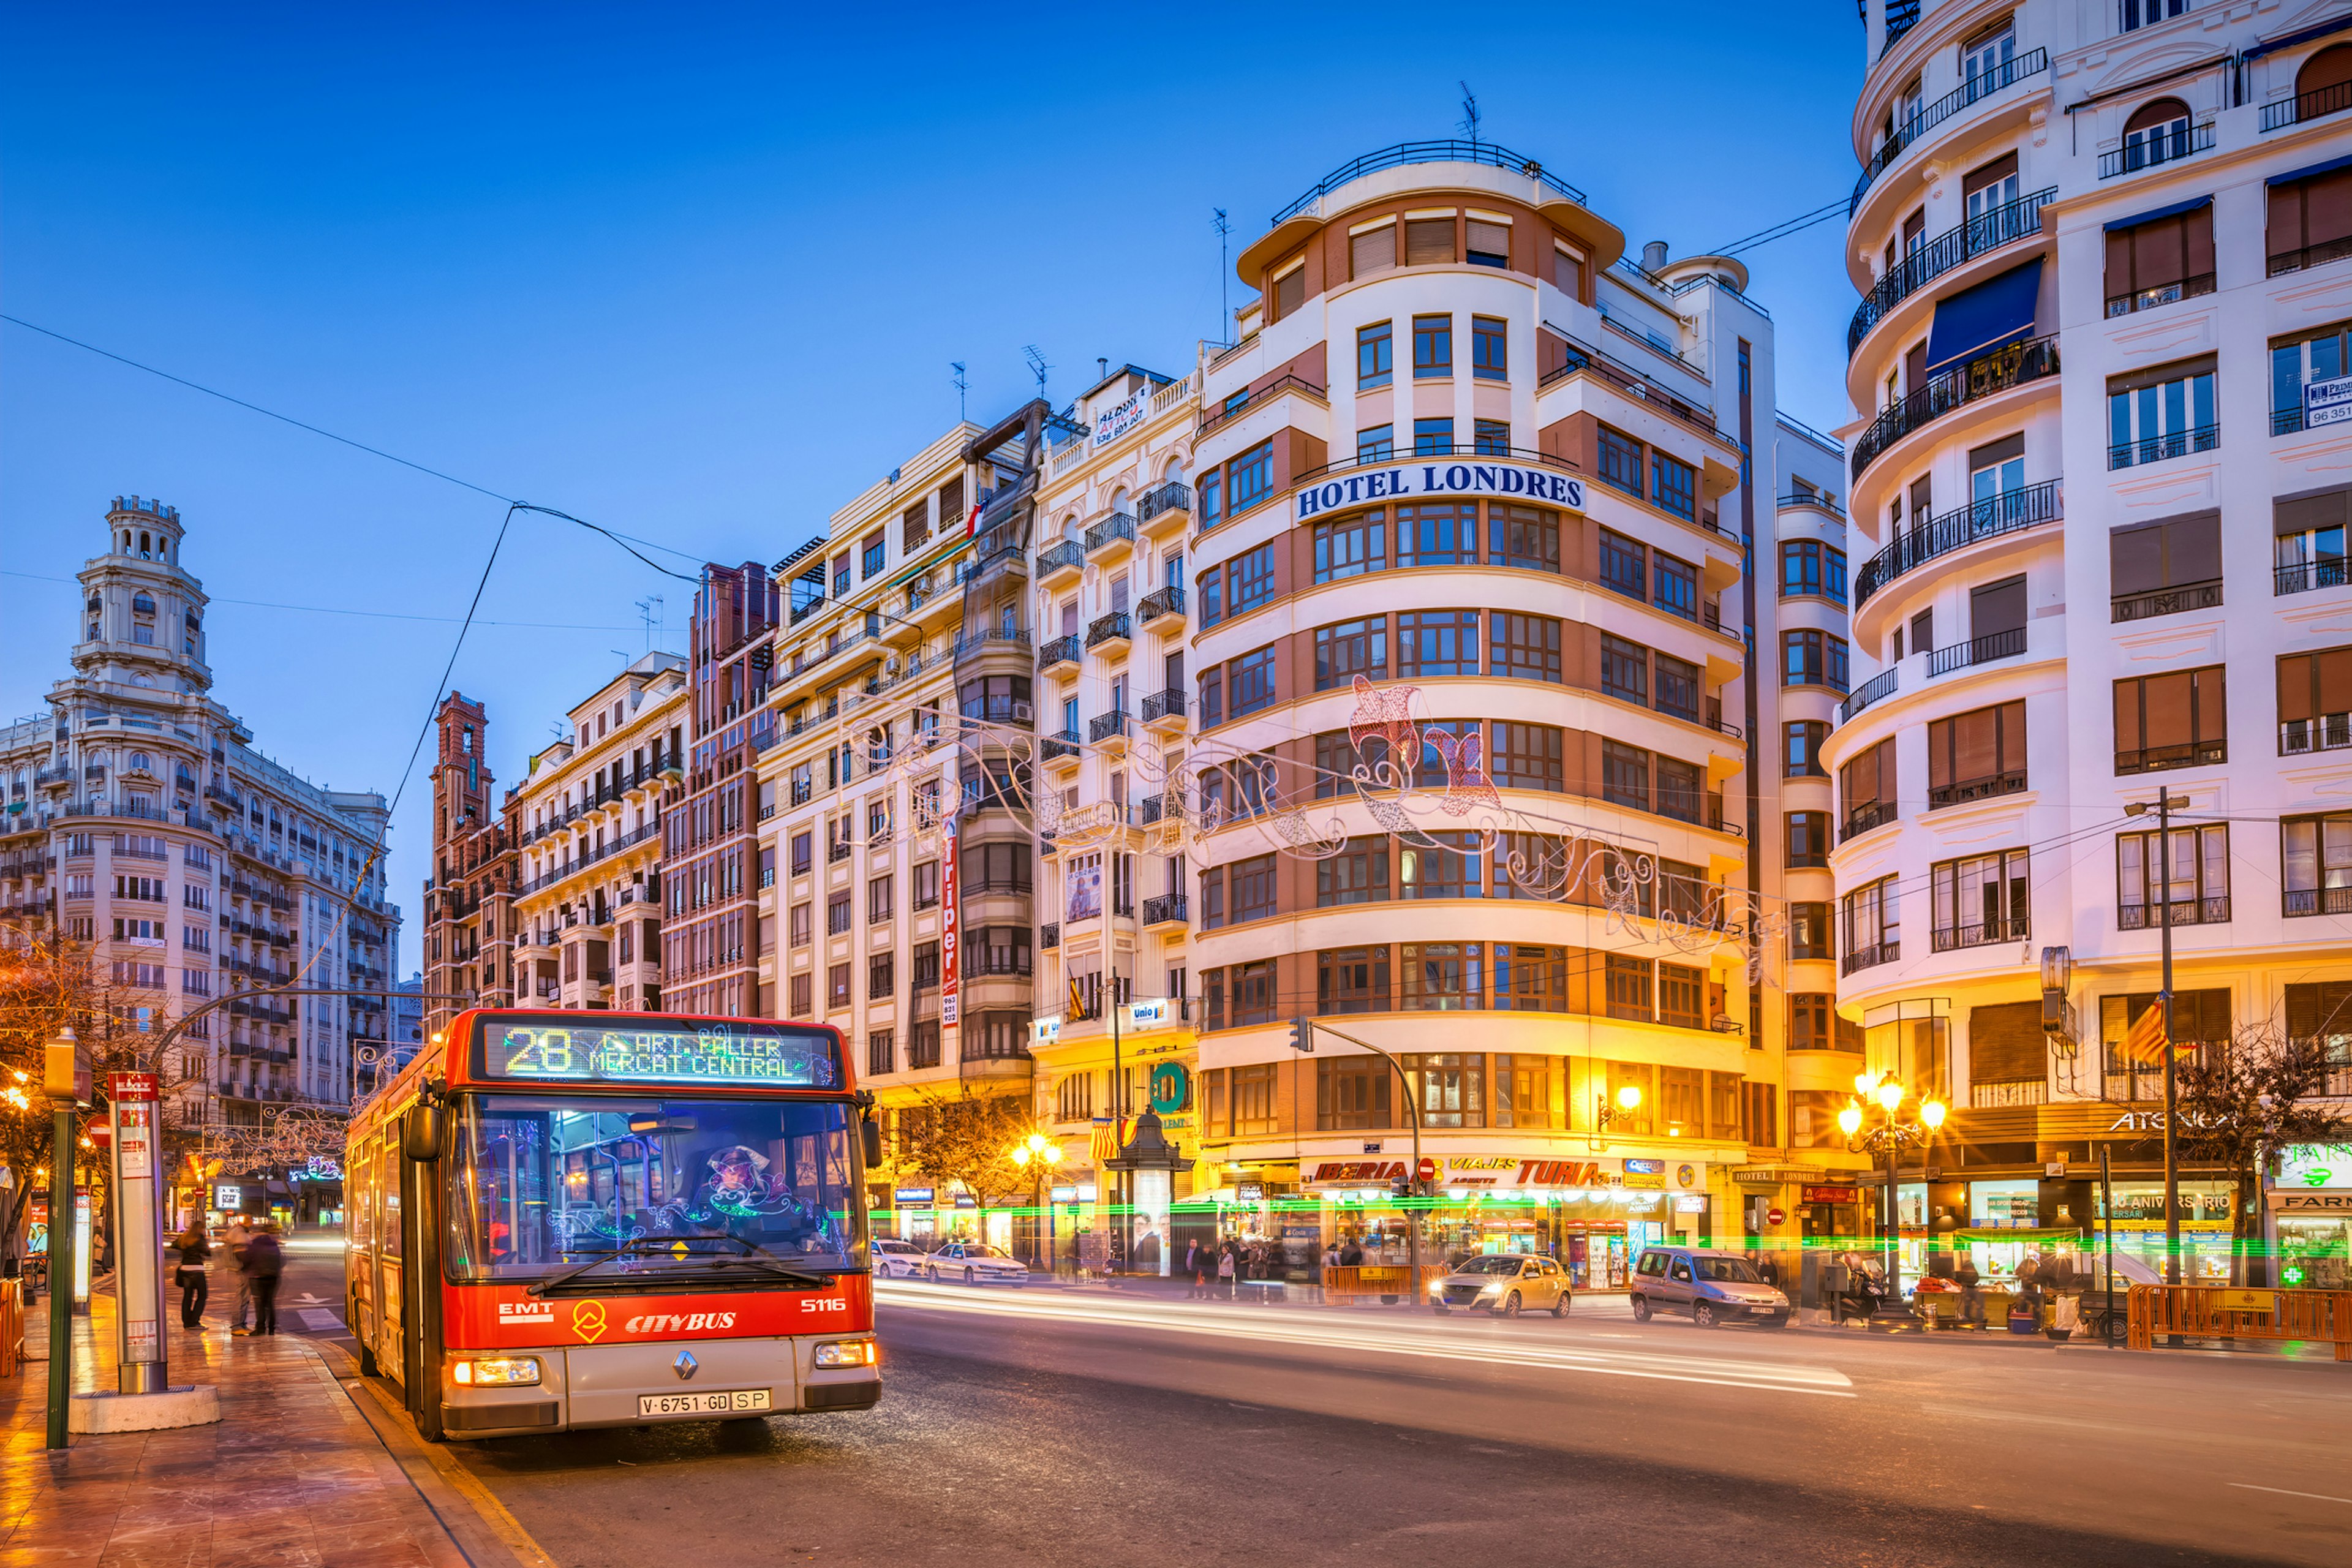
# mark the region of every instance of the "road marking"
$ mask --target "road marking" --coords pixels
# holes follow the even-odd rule
[[[2244,1483],[2226,1483],[2231,1487],[2242,1489],[2252,1489],[2271,1493],[2352,1505],[2352,1499]]]
[[[319,1308],[297,1308],[295,1313],[306,1329],[316,1331],[337,1330],[343,1326],[341,1317],[333,1311]]]
[[[1272,1343],[1559,1371],[1854,1399],[1851,1378],[1832,1369],[1714,1358],[1577,1349],[1524,1342],[1472,1342],[1381,1332],[1370,1325],[1222,1311],[1130,1300],[1113,1307],[1079,1299],[988,1296],[957,1288],[876,1284],[877,1300],[919,1309],[1177,1332]]]

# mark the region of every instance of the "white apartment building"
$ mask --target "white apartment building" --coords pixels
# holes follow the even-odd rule
[[[2095,1212],[2086,1172],[2103,1147],[2116,1163],[2118,1228],[2159,1247],[2161,1053],[2126,1050],[2129,1030],[2154,1004],[2167,889],[2178,967],[2175,1041],[2205,1047],[2257,1028],[2333,1041],[2352,1091],[2352,587],[2344,566],[2352,426],[2335,424],[2352,319],[2352,16],[2333,4],[2078,0],[1866,2],[1867,78],[1852,122],[1859,161],[1845,261],[1863,300],[1851,327],[1849,526],[1855,530],[1852,687],[1822,755],[1837,776],[1839,1010],[1863,1029],[1868,1063],[1961,1108],[1900,1193],[1906,1246],[1946,1214],[1963,1225],[2080,1224]],[[2182,1200],[2191,1279],[2226,1275],[2233,1198],[2228,1184],[2193,1172]],[[2179,797],[2169,844],[2129,807]],[[2344,1267],[2340,1217],[2308,1236]],[[2044,959],[2063,1020],[2044,1034]]]
[[[264,1102],[351,1103],[355,1044],[383,1047],[400,913],[383,900],[382,795],[321,789],[253,749],[251,731],[212,695],[205,589],[183,563],[184,527],[176,509],[154,500],[118,497],[106,518],[107,549],[79,574],[85,612],[69,676],[50,689],[47,713],[16,721],[0,733],[0,935],[56,930],[90,946],[126,1029],[161,1030],[189,1010],[248,984],[374,993],[238,1000],[191,1022],[165,1071],[185,1123],[256,1124]]]
[[[512,907],[518,1005],[652,1011],[661,1009],[661,823],[666,793],[676,774],[670,760],[680,754],[688,699],[687,662],[681,656],[654,650],[635,660],[570,712],[571,735],[535,754],[503,809],[519,846],[518,882]]]

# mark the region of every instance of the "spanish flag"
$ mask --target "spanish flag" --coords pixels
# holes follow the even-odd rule
[[[2123,1055],[2131,1062],[2147,1066],[2162,1065],[2167,1040],[2163,1006],[2159,1001],[2147,1006],[2131,1025],[2122,1044]]]

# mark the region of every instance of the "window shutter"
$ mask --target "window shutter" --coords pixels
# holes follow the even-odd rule
[[[2026,766],[2025,703],[2021,700],[2001,705],[1998,710],[2000,764],[2004,772],[2022,772]]]
[[[2209,204],[2181,216],[2184,237],[2186,277],[2193,278],[2210,275],[2215,271],[2212,206]]]
[[[2317,715],[2342,714],[2352,710],[2352,647],[2320,651],[2315,657]]]
[[[1958,782],[1976,781],[1992,776],[2000,771],[1999,711],[1993,709],[1980,709],[1957,716],[1952,721],[1954,728],[1955,755],[1953,766]]]
[[[1964,200],[1979,191],[2000,184],[2016,175],[2019,171],[2019,155],[2013,151],[2004,156],[1969,174],[1964,180]]]
[[[2283,723],[2308,721],[2313,715],[2312,702],[2314,691],[2314,655],[2297,655],[2278,658],[2276,668],[2278,720]]]
[[[1295,268],[1276,281],[1275,289],[1276,319],[1286,318],[1303,307],[1306,292],[1304,265]]]
[[[2216,666],[2189,672],[2194,693],[2195,740],[2201,742],[2223,741],[2226,737],[2226,704],[2224,668]]]
[[[2024,450],[2023,434],[2020,432],[1971,449],[1969,455],[1969,468],[1971,472],[1997,466],[2013,458],[2021,458]]]
[[[2346,526],[2347,519],[2347,501],[2352,501],[2352,489],[2337,489],[2274,500],[2274,533],[2292,534]]]
[[[1405,226],[1407,266],[1453,262],[1455,258],[1455,225],[1452,218],[1408,221]]]
[[[2163,523],[2158,522],[2115,530],[2110,535],[2111,594],[2117,598],[2150,592],[2163,585]]]
[[[2105,293],[2110,299],[2137,291],[2132,274],[2132,231],[2124,229],[2108,232],[2105,237]]]
[[[1360,279],[1392,268],[1396,264],[1396,230],[1393,223],[1351,236],[1351,276]]]
[[[2164,525],[2164,585],[2174,586],[2219,581],[2221,575],[2221,566],[2219,510],[2209,510],[2168,521]]]
[[[1970,1079],[1974,1083],[2041,1080],[2046,1073],[2046,1047],[2041,1024],[2041,1005],[2038,1000],[1971,1008],[1969,1018]]]
[[[2304,248],[2302,219],[2303,193],[2300,185],[2287,184],[2269,186],[2266,244],[2272,255],[2278,256]]]
[[[2132,230],[2134,281],[2136,289],[2155,289],[2179,283],[2188,276],[2185,267],[2185,231],[2178,216],[2141,225]]]
[[[2305,182],[2305,246],[2315,247],[2352,236],[2352,167],[2331,172]]]
[[[2155,748],[2184,744],[2191,742],[2191,673],[2184,671],[2147,678],[2144,681],[2145,747]]]
[[[2027,621],[2026,581],[2022,575],[1972,589],[1970,598],[1971,621],[1970,637],[1977,639],[2024,628]]]
[[[1472,219],[1467,222],[1467,249],[1472,252],[1508,257],[1510,249],[1510,229],[1508,225]]]

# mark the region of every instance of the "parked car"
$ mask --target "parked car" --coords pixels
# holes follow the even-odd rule
[[[874,1274],[877,1278],[915,1278],[919,1273],[926,1257],[922,1249],[909,1242],[892,1238],[875,1238],[871,1245]]]
[[[1548,1310],[1556,1317],[1566,1317],[1571,1306],[1572,1289],[1567,1272],[1552,1259],[1518,1254],[1477,1255],[1464,1259],[1454,1271],[1431,1288],[1429,1304],[1440,1316],[1455,1309],[1486,1310],[1498,1316],[1513,1317],[1524,1310]]]
[[[966,1285],[993,1282],[1024,1284],[1029,1273],[1024,1265],[1000,1248],[971,1240],[949,1240],[924,1259],[924,1278],[935,1283],[945,1278],[960,1277]]]
[[[1785,1327],[1790,1319],[1790,1300],[1782,1291],[1764,1282],[1751,1263],[1739,1254],[1685,1247],[1654,1247],[1644,1249],[1633,1273],[1631,1299],[1634,1318],[1644,1322],[1658,1311],[1686,1313],[1698,1327],[1712,1328],[1727,1321],[1746,1321],[1774,1328]]]

